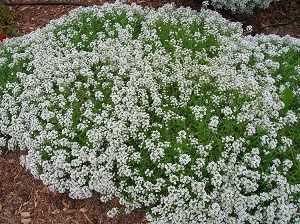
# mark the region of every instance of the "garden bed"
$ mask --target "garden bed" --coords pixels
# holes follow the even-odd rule
[[[288,35],[296,37],[300,37],[300,3],[296,0],[284,0],[279,2],[274,2],[269,8],[256,10],[254,14],[250,16],[240,15],[234,15],[228,11],[220,12],[227,18],[234,21],[239,21],[246,25],[252,25],[254,33],[276,34],[281,35]],[[18,16],[16,18],[20,33],[24,34],[32,31],[39,27],[45,26],[51,19],[57,18],[78,6],[66,5],[52,5],[48,6],[46,5],[41,6],[12,6]],[[135,2],[145,6],[158,7],[170,2],[175,2],[177,6],[188,6],[194,9],[201,9],[201,1],[197,0],[153,0],[149,1],[137,0],[131,0],[128,2]],[[82,0],[75,2],[102,4],[105,0],[94,0],[92,1]],[[30,0],[20,0],[24,2],[35,2]]]
[[[71,199],[65,194],[59,194],[51,192],[48,189],[41,181],[35,179],[27,172],[24,169],[19,162],[20,153],[15,152],[11,152],[0,157],[0,196],[1,200],[0,205],[0,224],[16,224],[20,223],[27,224],[31,223],[34,224],[101,224],[137,224],[144,223],[144,218],[142,213],[138,213],[112,219],[106,216],[107,211],[112,208],[113,204],[103,204],[97,195],[90,199],[80,200]]]
[[[28,179],[29,175],[21,174],[21,176],[19,176],[22,169],[17,165],[17,157],[20,155],[17,153],[15,154],[9,154],[3,157],[3,169],[3,173],[2,177],[4,178],[1,187],[1,198],[3,197],[4,198],[1,213],[3,210],[3,220],[9,220],[12,222],[15,220],[20,220],[20,216],[25,210],[25,212],[29,212],[31,215],[32,222],[35,223],[48,223],[54,222],[56,223],[63,222],[62,219],[70,220],[70,224],[71,223],[76,223],[75,221],[77,218],[82,221],[78,222],[81,223],[101,223],[103,220],[103,223],[125,223],[129,221],[131,223],[138,222],[136,223],[143,222],[140,220],[144,220],[143,215],[140,214],[142,213],[134,213],[133,215],[125,216],[120,216],[119,218],[111,220],[103,217],[105,216],[104,211],[107,212],[107,207],[111,208],[112,207],[108,204],[104,205],[98,201],[97,197],[90,200],[80,201],[74,201],[69,199],[68,200],[66,195],[59,195],[51,193],[44,188],[38,181]],[[282,51],[282,53],[285,57],[280,55],[281,53],[277,55],[274,56],[272,52],[270,53],[266,53],[266,57],[270,57],[272,59],[271,60],[267,66],[270,66],[263,72],[271,73],[274,75],[281,73],[280,72],[287,75],[286,77],[284,76],[283,83],[285,86],[286,82],[288,82],[293,79],[297,79],[297,76],[294,77],[294,73],[297,72],[297,65],[300,65],[299,61],[300,59],[298,55],[297,57],[297,47],[298,42],[293,43],[293,41],[289,38],[282,40],[274,38],[273,40],[272,39],[269,41],[274,41],[274,46],[272,45],[271,47],[276,47],[274,48],[281,52],[281,48],[276,46],[277,41],[280,46],[284,46],[288,49],[291,48],[291,50],[287,52],[286,51],[286,55]],[[280,87],[281,89],[278,93],[276,91],[275,97],[277,97],[276,93],[277,94],[281,94],[283,95],[278,95],[285,104],[286,108],[282,108],[282,111],[278,109],[280,113],[280,116],[282,116],[290,110],[294,110],[297,111],[297,101],[298,103],[297,93],[295,96],[293,92],[297,92],[297,83],[296,86],[288,86],[291,84],[288,84],[288,85],[284,87]],[[289,138],[296,138],[292,140],[295,140],[296,148],[299,143],[299,138],[298,140],[295,136],[296,131],[297,133],[297,126],[295,127],[292,126],[290,130],[294,130],[293,131],[289,131],[289,129],[283,129],[283,130],[282,134],[290,137],[286,139],[285,138],[286,143],[284,143],[282,147],[289,147],[285,144],[290,145]],[[205,122],[209,124],[209,128],[207,130],[211,129],[211,136],[214,136],[215,139],[218,143],[218,135],[215,136],[214,131],[217,127],[219,123],[218,117],[210,117],[212,118],[204,122],[205,124]],[[234,123],[227,124],[229,125],[222,123],[224,129],[222,133],[229,133],[229,131],[236,134],[238,137],[240,133],[234,132],[237,130],[232,129],[233,126],[237,128],[237,129],[241,128],[242,131],[243,127],[244,126],[240,127],[237,125],[236,127]],[[33,174],[37,175],[36,171],[37,171],[35,167],[31,167],[32,164],[31,164],[30,160],[34,161],[35,160],[35,156],[34,151],[30,151],[31,155],[28,158],[27,164],[27,168],[30,169]],[[179,138],[184,140],[177,140],[180,141],[185,141],[185,136],[184,132],[180,132],[179,129],[182,128],[189,133],[189,129],[186,129],[186,125],[182,127],[180,122],[173,127],[172,128],[177,132],[178,130],[181,134],[181,137]],[[182,108],[182,111],[176,111],[176,109],[172,108],[173,103],[171,102],[177,102],[176,100],[167,98],[164,100],[170,100],[170,105],[168,105],[172,111],[188,117],[186,114],[186,108]],[[27,181],[28,183],[25,188],[20,188],[22,192],[16,192],[11,190],[12,186],[20,184],[21,182],[25,182]],[[298,171],[293,168],[292,167],[292,171],[289,176],[290,177],[294,177],[289,180],[291,183],[295,183],[293,181],[297,182],[299,175]],[[198,101],[193,102],[191,100],[191,104],[196,107],[193,107],[194,114],[199,115],[199,119],[203,119],[201,118],[206,115],[205,114],[201,115],[203,111],[201,112],[202,109],[197,107],[193,104]],[[171,141],[171,144],[181,144],[183,143],[178,143],[172,142],[173,140],[167,138],[173,138],[173,133],[168,131],[168,126],[165,132],[164,131],[165,135],[161,137],[166,138],[166,140]],[[196,162],[192,159],[191,161],[189,156],[186,155],[188,154],[183,154],[183,156],[180,160],[180,163],[182,163],[186,165],[191,162]],[[246,43],[256,43],[256,40],[258,45],[263,44],[265,40],[262,36],[259,40],[254,39],[252,40],[249,36],[250,40],[246,38]],[[239,105],[240,99],[236,98],[234,94],[230,93],[228,98],[229,102],[237,103],[238,107]],[[294,162],[296,164],[297,164],[296,157],[293,153],[298,152],[293,149],[292,154],[289,154],[282,158],[287,159],[288,158]],[[200,126],[199,127],[195,126],[193,126],[193,124],[197,124],[198,121],[191,118],[189,118],[190,120],[194,122],[189,122],[190,125],[192,129],[200,131],[205,127],[203,126],[202,128],[198,129]],[[208,46],[213,46],[219,42],[212,37],[210,35],[209,37],[205,37],[211,42],[208,42]],[[211,140],[207,133],[202,133],[203,135],[199,137],[202,141],[206,142]],[[36,25],[32,26],[33,27],[38,26],[42,26],[47,23],[47,19],[43,18],[44,19],[41,23],[38,19]],[[223,62],[219,57],[218,59],[214,53],[214,47],[212,47],[211,50],[212,52],[209,53],[210,57],[216,57],[217,62],[220,59],[219,63]],[[127,180],[124,176],[125,174],[121,172],[117,174],[121,176],[120,178],[124,178],[124,180],[129,181],[125,183],[130,187],[131,181],[134,181],[132,180]],[[261,137],[265,136],[266,133],[263,132],[267,131],[268,133],[268,129],[269,128],[265,127],[267,130],[262,129],[260,133],[256,134]],[[148,169],[153,168],[152,166],[154,165],[149,165],[149,161],[146,158],[144,162],[146,169],[148,165]],[[252,155],[254,159],[257,154],[258,153],[254,150],[248,155],[249,159]],[[169,160],[175,162],[176,160],[176,156],[173,159],[172,156],[177,155],[175,154],[177,153],[175,149],[174,154],[169,155],[172,157],[165,160],[171,159]],[[88,45],[78,45],[79,50],[82,46],[85,50],[89,51],[89,49],[90,49]],[[221,34],[219,35],[233,35],[228,27],[228,30]],[[86,144],[87,139],[81,138],[77,140],[82,144]],[[275,104],[271,106],[274,106],[275,110],[278,110],[275,108],[280,108],[281,106],[272,101],[274,99],[270,99],[272,103],[274,103]],[[28,23],[24,28],[22,32],[26,32],[31,31],[32,28],[28,29]],[[130,165],[129,169],[134,169],[136,165],[134,165],[134,161],[132,161],[128,164]],[[54,17],[59,16],[61,12],[56,11],[52,10]],[[46,160],[50,159],[50,154],[46,153],[42,158]],[[166,51],[172,51],[172,46],[168,45],[164,45],[164,47],[168,50]],[[265,107],[268,103],[269,102],[260,101],[252,101],[256,103],[262,103]],[[131,139],[130,143],[125,143],[130,145],[131,146],[136,146],[137,142],[132,141]],[[80,196],[80,189],[78,189],[79,190],[78,192],[74,192],[73,196],[78,197]],[[274,125],[277,125],[276,115],[275,114],[273,118]],[[18,173],[19,174],[15,175],[15,172],[10,172],[13,166]],[[14,204],[10,204],[10,201],[14,198],[18,201]],[[191,170],[188,169],[183,172],[186,172],[185,175],[189,176]],[[200,61],[206,65],[206,63],[210,63],[205,59],[201,59]],[[22,8],[25,15],[28,15],[25,10],[30,10],[30,8]],[[48,183],[52,181],[51,179],[46,179],[49,177],[44,177],[44,181],[48,182]],[[33,191],[28,191],[33,185],[36,186],[35,190]],[[249,96],[251,96],[251,91],[251,86],[245,87],[247,87],[249,92]],[[257,60],[261,60],[262,55],[257,55],[256,54]],[[241,72],[239,66],[234,64],[231,66],[237,66],[236,69],[240,72]],[[59,10],[64,10],[64,12],[69,10],[70,9],[64,7]],[[178,97],[176,92],[177,90],[174,92],[172,89],[175,99]],[[221,113],[225,113],[230,116],[230,112],[231,111],[227,110],[226,111]],[[17,213],[15,208],[19,206],[21,206],[21,210],[20,208]],[[229,145],[235,140],[232,140],[228,139],[228,143]],[[233,143],[240,144],[245,144],[242,142],[237,141]],[[41,203],[41,206],[37,206],[34,202],[36,202],[36,200],[37,200],[37,203]],[[38,42],[38,46],[40,46],[42,51],[43,45]],[[277,68],[279,73],[272,73],[273,69],[276,71]],[[287,64],[291,66],[290,67],[285,64],[287,62],[284,62],[285,58],[288,60]],[[30,133],[34,136],[39,133],[34,132]],[[179,147],[185,148],[184,144],[191,144],[189,143],[185,143]],[[29,53],[30,51],[34,52],[36,50],[29,48]],[[47,207],[48,205],[48,212],[43,213]],[[241,32],[241,30],[237,28],[237,34]],[[162,91],[172,91],[167,89],[166,89],[162,89]],[[289,167],[289,162],[283,166]],[[211,174],[213,175],[218,175],[212,171],[208,171],[213,173]],[[144,203],[144,201],[141,201],[137,200],[139,204],[140,203]],[[52,205],[54,200],[54,204],[55,204],[57,200],[58,205]],[[131,43],[126,42],[126,38],[124,41],[130,46]],[[257,63],[254,61],[247,61],[250,63]],[[122,195],[125,197],[122,199],[127,200],[127,196]],[[50,213],[52,214],[54,211],[55,215],[51,217]],[[185,47],[190,46],[190,44],[186,43]],[[134,195],[136,193],[131,190],[130,192]],[[97,72],[97,71],[97,67],[96,67],[92,69],[96,69],[96,70],[92,72]],[[251,100],[249,99],[245,96],[244,100]],[[30,99],[30,96],[28,103],[31,100],[35,101],[35,99]],[[253,139],[249,138],[248,140],[250,141],[254,141]],[[273,159],[277,158],[272,155],[271,158]],[[68,186],[64,187],[68,190],[70,190]],[[250,69],[254,69],[255,70],[251,72],[257,72],[254,68],[254,67]],[[85,76],[79,76],[80,80],[81,79]],[[214,99],[213,98],[211,103],[215,103]],[[232,38],[236,38],[240,41],[239,37],[234,37]],[[58,89],[55,89],[56,93],[58,94]],[[165,44],[167,43],[162,40],[162,43]],[[75,93],[77,94],[81,94],[83,93],[77,92]],[[51,173],[51,171],[49,170],[45,172]],[[70,54],[71,57],[75,57],[74,55]],[[34,197],[41,198],[41,199],[35,199]],[[182,36],[177,36],[178,38],[182,38]],[[239,52],[234,52],[238,55],[239,55]],[[222,70],[218,70],[218,72],[223,72]],[[272,87],[276,88],[280,86],[274,86]],[[258,92],[257,94],[262,94],[262,92]],[[268,163],[264,165],[266,166],[270,165]],[[129,75],[129,79],[132,78],[136,78],[134,77],[130,77]],[[58,103],[54,101],[54,105],[57,106],[55,103]],[[76,105],[73,109],[79,110],[77,109],[79,108],[76,109]],[[267,112],[267,108],[264,108],[266,111],[263,112]],[[218,157],[219,156],[213,155],[213,157],[216,156],[217,159]],[[260,76],[260,73],[258,72],[257,75]],[[269,88],[268,84],[265,88]],[[210,88],[207,87],[209,93]],[[203,102],[199,99],[201,103],[206,103],[204,102]],[[207,160],[211,162],[211,158]],[[232,29],[235,29],[234,26],[232,26]],[[78,59],[74,58],[75,62]],[[286,114],[293,117],[291,114]],[[157,133],[153,130],[152,129],[153,133]],[[253,168],[254,170],[256,165],[255,164]],[[50,199],[44,199],[48,197],[49,198],[50,196]],[[36,207],[40,208],[40,210],[39,211]],[[168,208],[164,208],[165,210],[170,209]],[[115,53],[121,53],[117,51],[116,51]],[[218,67],[218,64],[214,66],[217,66],[215,69]],[[128,77],[125,77],[125,79],[126,81]],[[85,96],[82,98],[84,99],[87,97]],[[270,116],[267,114],[265,114],[265,116]],[[154,139],[150,141],[157,141]],[[223,143],[219,143],[215,146],[219,146],[217,145]],[[218,184],[213,182],[212,182],[212,184]],[[73,214],[71,216],[67,213]],[[229,32],[228,34],[224,34],[224,33]],[[50,10],[50,7],[46,9]],[[166,28],[166,25],[162,27]],[[179,31],[175,29],[177,33]],[[297,34],[293,35],[297,37]],[[50,41],[47,38],[46,41]],[[163,59],[167,61],[167,58]],[[276,67],[280,65],[280,68]],[[281,82],[279,78],[278,82]],[[72,88],[68,86],[67,86],[67,88]],[[257,86],[258,89],[261,86]],[[285,92],[284,88],[287,88]],[[289,91],[289,88],[291,88],[291,91]],[[270,90],[267,90],[272,92],[271,88]],[[257,119],[261,119],[258,116]],[[252,143],[255,145],[258,143]],[[267,188],[269,187],[267,186],[263,186]],[[12,214],[12,210],[14,214],[13,216]],[[255,51],[254,48],[251,50]],[[268,82],[267,79],[264,81]],[[135,124],[138,125],[143,125],[141,124]],[[48,11],[48,14],[52,14],[50,13]],[[28,100],[26,97],[24,99]],[[250,133],[252,129],[250,128]],[[41,201],[46,202],[44,203],[41,202]],[[41,16],[42,18],[41,13],[39,19]],[[203,76],[204,80],[206,79]],[[52,109],[48,108],[48,109],[52,110],[53,108]],[[43,168],[46,169],[46,166]],[[101,65],[99,68],[101,69]],[[258,70],[261,68],[257,68]],[[242,77],[240,78],[244,78],[246,77]],[[226,79],[222,81],[226,81]],[[187,80],[185,81],[189,81],[191,80]],[[271,85],[271,81],[269,84]],[[269,137],[265,137],[266,139]],[[271,139],[265,141],[267,141],[267,142]],[[288,168],[284,168],[282,169],[286,169]],[[10,219],[7,217],[11,217]],[[35,41],[34,39],[31,40]],[[265,95],[268,96],[269,98],[269,95]],[[126,187],[125,189],[122,190],[126,190]],[[292,30],[295,31],[295,29]],[[42,36],[39,37],[42,38]],[[243,44],[243,42],[240,43]],[[31,77],[34,78],[34,76]],[[61,91],[60,88],[59,91]],[[263,120],[260,121],[263,122]],[[134,138],[133,135],[132,138]],[[265,172],[265,170],[262,171]],[[39,189],[42,188],[42,190]],[[70,216],[70,219],[68,217]],[[52,33],[51,29],[50,30]],[[246,49],[245,50],[247,53]],[[31,54],[30,52],[29,55]],[[172,53],[171,56],[172,58]],[[266,62],[261,62],[264,63]],[[205,70],[200,70],[203,71]],[[291,77],[288,76],[290,75]],[[211,96],[206,96],[209,97]],[[145,123],[146,125],[146,120]],[[195,141],[197,140],[192,140]],[[199,143],[194,143],[197,144]],[[261,168],[264,169],[266,168]],[[161,193],[164,194],[166,193]],[[102,207],[104,206],[105,208]],[[262,47],[265,50],[264,48]]]

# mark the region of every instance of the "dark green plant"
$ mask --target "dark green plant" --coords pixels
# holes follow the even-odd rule
[[[10,7],[4,6],[6,5],[0,3],[0,34],[10,36],[15,36],[17,32],[16,31],[15,21],[14,18],[14,13],[8,8]]]

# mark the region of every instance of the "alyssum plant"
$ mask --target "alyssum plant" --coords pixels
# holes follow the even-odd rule
[[[137,209],[145,210],[149,223],[299,223],[300,193],[300,41],[289,37],[267,36],[244,36],[240,23],[231,23],[215,12],[204,9],[198,12],[183,8],[176,9],[170,4],[157,10],[116,3],[96,7],[76,9],[66,16],[31,34],[5,41],[0,47],[0,82],[1,90],[0,119],[1,145],[3,150],[19,148],[28,152],[22,159],[22,163],[35,177],[39,178],[52,190],[69,193],[70,197],[79,199],[89,197],[95,192],[100,192],[103,202],[117,196],[127,213]],[[117,215],[120,211],[114,208],[108,215]]]
[[[278,1],[280,0],[210,0],[206,2],[209,3],[214,7],[217,8],[223,8],[229,10],[230,10],[234,13],[245,13],[249,14],[253,13],[254,10],[260,8],[268,8],[272,2]]]

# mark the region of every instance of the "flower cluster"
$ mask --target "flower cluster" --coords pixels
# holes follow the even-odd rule
[[[199,12],[184,8],[175,9],[173,5],[166,5],[156,10],[133,5],[114,3],[98,7],[80,8],[40,29],[28,35],[4,41],[0,47],[0,150],[27,149],[27,154],[21,158],[21,162],[35,177],[40,178],[52,191],[67,192],[71,198],[86,198],[99,191],[102,202],[117,197],[127,213],[142,208],[147,212],[147,219],[151,223],[300,223],[300,152],[300,78],[299,74],[300,50],[300,41],[289,37],[267,36],[244,36],[241,24],[228,21],[215,12],[203,9]],[[107,213],[111,217],[123,213],[122,209],[114,208]]]
[[[280,1],[278,0],[210,0],[211,5],[218,9],[223,8],[229,10],[230,10],[235,13],[252,13],[254,9],[259,8],[268,8],[271,3],[275,1]]]

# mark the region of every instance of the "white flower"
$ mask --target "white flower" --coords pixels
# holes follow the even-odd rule
[[[191,157],[189,155],[185,154],[181,154],[179,157],[179,163],[184,166],[188,164],[191,160]]]
[[[114,218],[118,213],[118,208],[113,208],[107,212],[107,216],[110,218]]]
[[[203,118],[206,114],[207,109],[205,108],[207,107],[201,106],[192,106],[191,108],[194,115],[197,120],[199,120],[203,119]]]
[[[177,143],[180,143],[181,144],[183,140],[184,140],[188,137],[185,135],[187,135],[185,131],[183,130],[182,130],[178,132],[178,136],[176,138]]]
[[[210,119],[210,123],[209,121],[208,126],[211,130],[216,131],[219,123],[219,117],[217,116],[212,116]]]

